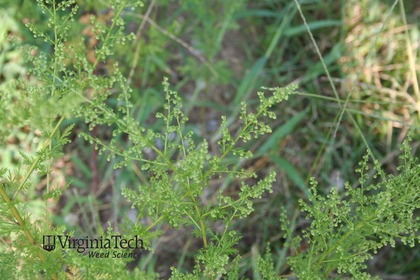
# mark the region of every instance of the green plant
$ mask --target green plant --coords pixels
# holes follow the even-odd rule
[[[271,132],[270,127],[259,119],[265,116],[274,119],[276,114],[269,110],[272,106],[288,98],[294,92],[295,87],[269,89],[273,96],[266,97],[259,91],[260,103],[256,113],[249,112],[245,103],[242,104],[241,117],[242,125],[234,136],[228,129],[225,116],[222,119],[222,137],[219,141],[219,155],[209,154],[207,142],[203,141],[198,145],[194,143],[192,131],[185,131],[184,126],[187,120],[182,111],[181,100],[177,93],[169,89],[169,85],[166,80],[163,85],[166,93],[165,114],[158,113],[157,118],[164,121],[165,132],[157,133],[151,130],[136,126],[131,118],[122,119],[111,117],[112,113],[104,111],[99,104],[93,111],[109,114],[109,118],[117,120],[113,135],[127,134],[131,143],[129,147],[119,147],[117,142],[112,140],[110,144],[84,133],[87,140],[99,146],[100,152],[109,151],[111,157],[120,156],[121,160],[116,164],[116,168],[129,165],[133,161],[138,161],[149,175],[149,182],[134,190],[125,188],[122,193],[139,209],[139,213],[153,219],[153,223],[144,230],[148,231],[158,224],[165,222],[175,228],[192,227],[194,235],[202,240],[203,246],[196,257],[195,277],[202,275],[212,278],[223,275],[230,256],[235,252],[234,246],[240,237],[231,227],[234,220],[248,216],[252,210],[253,199],[260,198],[265,191],[269,191],[272,183],[275,179],[275,173],[271,172],[268,176],[251,187],[243,180],[257,178],[255,173],[242,170],[237,171],[232,168],[235,164],[223,161],[229,155],[234,155],[238,160],[251,157],[252,153],[239,146],[238,143],[245,143],[252,139]],[[203,193],[209,186],[212,177],[224,177],[228,175],[243,179],[240,191],[236,199],[213,190],[214,194],[207,203]],[[222,222],[222,228],[212,230],[212,224],[216,221]],[[152,159],[144,153],[145,149],[153,151]],[[179,277],[179,272],[175,272],[176,277]],[[202,263],[204,270],[200,269]],[[161,142],[161,146],[156,145]]]
[[[260,73],[271,55],[282,31],[296,11],[293,5],[288,5],[283,19],[261,61],[256,63],[234,101],[241,108],[229,119],[222,117],[217,145],[211,145],[189,128],[183,100],[175,91],[171,90],[167,78],[163,83],[164,99],[163,112],[157,113],[153,123],[139,123],[129,82],[119,64],[112,63],[117,47],[135,38],[125,28],[124,15],[130,14],[130,8],[142,5],[137,1],[111,1],[114,16],[110,21],[99,16],[91,18],[92,31],[98,42],[92,61],[88,57],[88,51],[81,40],[69,36],[75,27],[71,24],[77,12],[75,1],[39,1],[39,8],[49,19],[49,28],[28,24],[35,37],[43,39],[52,51],[47,53],[44,48],[25,48],[21,50],[32,65],[31,79],[21,79],[2,91],[0,119],[3,139],[7,139],[8,132],[25,128],[37,131],[35,143],[40,143],[35,154],[21,153],[17,167],[1,169],[0,202],[1,276],[7,278],[80,278],[93,279],[158,278],[152,264],[146,271],[138,267],[131,271],[126,268],[131,259],[111,259],[90,258],[73,249],[46,252],[39,245],[43,235],[76,234],[65,227],[53,227],[48,213],[49,199],[57,200],[63,192],[53,178],[52,165],[72,136],[73,123],[87,125],[90,130],[79,134],[111,162],[115,169],[130,170],[140,163],[143,180],[140,185],[124,187],[122,193],[138,211],[135,222],[126,219],[117,225],[109,224],[106,230],[98,225],[95,234],[107,238],[119,233],[128,238],[134,235],[140,236],[152,255],[154,248],[153,241],[163,234],[167,225],[176,230],[191,232],[198,245],[189,253],[194,262],[193,269],[189,270],[179,265],[172,268],[171,279],[238,279],[241,275],[241,258],[237,245],[241,237],[234,223],[251,215],[255,205],[271,188],[276,176],[274,172],[258,172],[240,168],[237,163],[253,157],[249,143],[271,132],[269,122],[276,118],[275,110],[278,104],[296,92],[296,86],[267,88],[258,93],[259,105],[251,106],[241,101],[249,92],[248,85],[256,83],[252,73]],[[388,176],[381,170],[379,162],[374,161],[374,168],[379,176],[369,184],[367,157],[360,167],[360,188],[347,185],[345,194],[333,190],[327,197],[321,196],[314,180],[308,198],[312,204],[301,202],[302,207],[314,221],[302,234],[310,248],[301,252],[301,237],[293,238],[295,229],[283,213],[281,221],[287,244],[292,250],[292,256],[287,260],[295,275],[303,279],[317,279],[346,275],[362,279],[367,277],[365,261],[378,249],[399,239],[413,247],[418,241],[418,219],[415,214],[419,207],[418,194],[419,164],[411,154],[408,142],[404,143],[399,176]],[[265,257],[257,256],[255,275],[263,279],[280,279],[268,244]],[[216,37],[216,44],[218,48],[238,6],[232,4],[226,12],[221,30]],[[215,177],[228,181],[234,179],[239,186],[234,193],[211,186]],[[262,153],[271,147],[292,129],[283,127],[257,151]],[[45,205],[41,215],[31,215],[34,201]],[[91,132],[97,128],[112,131],[111,136],[101,137]],[[35,191],[33,186],[42,180],[46,182],[44,191]],[[216,56],[215,51],[209,47],[206,54],[213,63]],[[300,114],[288,124],[294,128],[304,115]],[[297,174],[295,178],[305,193],[305,184]],[[239,114],[235,130],[230,126]],[[207,28],[211,30],[217,21],[212,21]],[[285,161],[273,156],[282,165]]]
[[[21,81],[25,101],[31,102],[34,109],[26,116],[31,120],[36,120],[32,125],[43,129],[45,141],[35,157],[28,157],[23,154],[25,168],[22,176],[10,172],[5,182],[7,187],[1,186],[4,234],[9,235],[13,232],[23,232],[19,240],[22,247],[27,241],[31,250],[22,252],[8,248],[3,256],[4,262],[11,265],[3,267],[4,275],[26,278],[33,269],[53,278],[60,274],[64,265],[74,264],[79,270],[83,268],[87,277],[100,268],[101,262],[95,263],[91,262],[81,263],[76,259],[77,252],[69,252],[67,257],[59,253],[47,254],[38,246],[41,235],[65,233],[65,228],[48,228],[48,218],[41,223],[29,221],[29,216],[22,217],[23,209],[18,209],[15,205],[24,202],[19,194],[30,186],[28,180],[35,171],[38,176],[47,176],[47,191],[44,198],[59,196],[60,191],[51,189],[49,185],[51,159],[60,155],[60,151],[67,142],[72,125],[60,133],[60,126],[66,117],[73,116],[81,118],[92,129],[97,126],[106,125],[113,127],[113,137],[109,144],[89,134],[82,134],[86,139],[100,148],[100,152],[109,151],[109,159],[119,155],[118,169],[135,161],[142,163],[142,169],[149,173],[149,183],[136,190],[126,189],[122,192],[140,209],[140,213],[156,220],[147,227],[137,223],[124,234],[132,233],[141,236],[147,246],[160,232],[150,230],[159,223],[166,222],[175,228],[192,227],[194,234],[202,240],[204,246],[197,254],[195,276],[219,277],[224,274],[230,257],[236,251],[233,247],[241,237],[230,227],[234,219],[246,217],[252,210],[252,200],[261,197],[264,191],[268,191],[276,175],[272,172],[252,188],[243,182],[237,199],[219,192],[208,202],[202,201],[203,190],[214,176],[232,176],[252,181],[258,176],[252,172],[232,169],[233,164],[224,161],[226,156],[233,155],[239,158],[249,158],[253,153],[237,145],[271,132],[270,127],[259,119],[266,117],[274,119],[275,115],[269,108],[286,99],[297,87],[267,89],[273,94],[266,98],[263,92],[259,92],[260,104],[256,112],[251,112],[243,102],[241,109],[242,126],[236,134],[232,135],[226,122],[226,118],[222,118],[222,137],[219,143],[219,156],[210,154],[206,142],[195,144],[192,132],[185,131],[184,126],[187,120],[182,111],[181,100],[177,93],[170,90],[168,82],[163,82],[166,95],[165,114],[158,113],[156,117],[162,120],[166,130],[160,133],[139,126],[130,111],[130,90],[116,63],[109,77],[99,77],[94,72],[99,63],[112,54],[115,44],[120,44],[133,37],[124,33],[124,23],[119,17],[131,3],[114,1],[115,17],[109,27],[100,22],[92,22],[96,36],[100,39],[100,46],[96,51],[96,59],[91,65],[85,57],[81,45],[77,48],[66,44],[71,22],[77,10],[73,1],[38,1],[43,12],[49,15],[49,24],[54,30],[52,35],[41,31],[32,24],[28,24],[29,29],[38,37],[51,44],[55,52],[49,57],[35,49],[26,50],[28,60],[34,65],[32,73],[39,79],[32,84]],[[107,104],[107,98],[111,93],[110,89],[119,87],[121,93],[117,96],[120,103],[116,110]],[[128,147],[119,147],[118,135],[128,136]],[[21,259],[24,269],[13,271],[13,259]],[[222,221],[223,229],[212,229],[212,221]],[[151,149],[154,153],[151,159],[145,156],[144,149]],[[114,275],[124,275],[121,270],[111,270]],[[61,13],[68,8],[72,8],[70,14]],[[108,233],[101,233],[107,237],[112,234],[111,227]],[[174,271],[174,278],[179,277],[180,272]],[[17,124],[15,120],[7,119],[4,121]],[[157,145],[158,141],[164,142],[162,148]],[[2,176],[8,172],[3,169]],[[58,122],[52,126],[58,116]]]
[[[308,214],[307,218],[312,220],[310,226],[302,232],[303,237],[309,248],[303,253],[297,252],[302,238],[291,239],[290,223],[282,216],[283,229],[289,234],[290,245],[293,249],[295,256],[288,258],[292,269],[300,279],[325,279],[337,273],[341,275],[350,275],[356,279],[366,279],[371,277],[364,271],[367,267],[365,261],[372,258],[380,248],[390,245],[394,248],[397,241],[412,247],[419,243],[419,237],[418,232],[420,219],[416,214],[420,206],[419,188],[420,176],[420,166],[417,159],[413,158],[407,139],[402,146],[401,164],[398,168],[399,175],[386,175],[378,161],[374,162],[375,175],[369,176],[368,155],[366,155],[356,171],[360,173],[359,186],[355,187],[346,182],[344,194],[334,188],[326,196],[319,194],[317,183],[313,178],[311,182],[311,196],[310,203],[301,201],[302,210]]]
[[[64,120],[76,114],[80,104],[88,100],[89,89],[98,95],[109,86],[109,82],[103,85],[104,80],[93,74],[98,64],[110,55],[110,48],[116,43],[122,43],[133,36],[124,34],[123,23],[118,17],[131,3],[135,6],[140,3],[133,3],[114,1],[116,17],[108,28],[104,22],[95,22],[95,31],[102,44],[97,50],[96,60],[91,64],[87,59],[80,41],[69,46],[69,35],[77,8],[74,1],[38,1],[38,7],[48,18],[48,27],[52,28],[52,33],[28,22],[27,26],[36,38],[40,38],[54,50],[51,55],[38,48],[23,46],[20,51],[32,65],[30,73],[34,79],[19,79],[6,88],[2,88],[1,97],[1,119],[3,140],[14,136],[14,132],[24,128],[37,131],[33,142],[39,144],[34,155],[21,152],[17,168],[1,168],[1,178],[0,193],[2,198],[0,203],[2,245],[0,250],[2,266],[0,270],[1,276],[9,279],[20,278],[28,279],[45,277],[55,279],[64,277],[66,268],[71,265],[73,274],[80,269],[87,278],[100,277],[123,276],[129,273],[125,268],[125,262],[118,260],[111,265],[104,266],[104,261],[91,262],[87,261],[79,266],[80,259],[76,252],[64,252],[56,251],[47,253],[40,245],[43,235],[74,234],[63,227],[51,228],[51,218],[48,212],[50,198],[56,200],[64,190],[54,183],[51,173],[53,160],[62,154],[63,146],[69,142],[68,136],[74,126],[62,127]],[[41,179],[45,179],[46,187],[42,197],[34,197],[34,185]],[[36,215],[33,211],[34,202],[44,204],[42,215]],[[109,227],[107,232],[102,232],[103,237],[112,235],[114,231]],[[133,275],[145,275],[137,270]],[[14,47],[19,43],[14,39]]]

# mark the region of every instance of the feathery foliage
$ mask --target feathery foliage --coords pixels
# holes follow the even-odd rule
[[[364,271],[367,267],[365,261],[372,258],[380,248],[390,245],[394,248],[397,241],[412,247],[419,243],[419,237],[418,232],[420,219],[416,214],[420,206],[419,188],[420,176],[420,167],[418,159],[413,158],[409,144],[409,140],[404,140],[398,175],[386,175],[377,161],[373,163],[374,175],[369,177],[370,168],[368,164],[369,155],[367,154],[356,171],[360,174],[359,182],[361,186],[353,187],[347,182],[344,193],[339,193],[334,187],[326,197],[318,193],[317,181],[311,180],[311,195],[310,204],[300,200],[302,208],[307,214],[307,218],[312,220],[310,227],[302,231],[302,236],[309,247],[304,253],[298,253],[298,246],[300,242],[300,237],[291,242],[292,247],[297,255],[289,258],[289,262],[293,270],[300,279],[326,279],[334,273],[349,275],[356,279],[366,279],[371,276]],[[282,222],[288,224],[283,215]]]
[[[93,58],[86,55],[88,49],[82,40],[70,39],[78,7],[75,1],[38,0],[38,9],[48,18],[47,29],[32,22],[26,25],[41,45],[46,44],[53,51],[45,53],[45,48],[22,46],[20,50],[30,65],[29,78],[22,78],[1,89],[0,108],[0,139],[4,140],[26,126],[37,131],[35,155],[21,152],[17,168],[0,168],[0,237],[4,246],[0,246],[0,275],[6,279],[130,279],[154,279],[158,277],[154,271],[128,270],[126,266],[132,259],[112,259],[91,258],[71,249],[44,251],[41,246],[42,235],[74,235],[65,226],[53,227],[48,207],[48,199],[58,200],[63,190],[56,187],[51,177],[53,161],[62,156],[64,146],[70,142],[74,125],[64,125],[66,121],[83,123],[91,130],[102,127],[112,131],[111,136],[105,139],[89,132],[79,133],[82,137],[114,163],[114,169],[128,168],[135,163],[140,165],[147,179],[140,185],[123,188],[122,195],[138,210],[137,223],[127,221],[114,229],[109,225],[107,229],[97,228],[97,234],[105,238],[118,234],[128,238],[134,235],[141,237],[147,250],[153,250],[152,242],[164,233],[161,227],[168,225],[175,230],[188,230],[199,241],[199,249],[192,253],[195,262],[194,269],[188,272],[172,267],[172,279],[238,279],[240,255],[236,247],[242,235],[234,229],[234,222],[249,216],[254,209],[254,203],[268,192],[276,178],[274,170],[261,178],[255,172],[237,168],[236,163],[253,157],[248,142],[272,132],[268,121],[276,119],[275,106],[296,92],[297,86],[265,88],[258,92],[259,104],[251,107],[245,102],[240,103],[239,126],[233,129],[225,115],[220,120],[221,134],[215,149],[211,149],[207,141],[188,128],[188,120],[181,97],[171,89],[167,78],[163,82],[164,101],[163,110],[155,115],[156,127],[139,123],[133,108],[130,85],[118,63],[110,63],[117,48],[136,38],[133,33],[128,33],[123,15],[142,6],[140,1],[110,0],[113,16],[110,22],[91,16],[91,29],[97,42]],[[287,242],[293,253],[288,262],[294,274],[301,279],[324,279],[337,275],[349,275],[357,279],[367,279],[366,261],[381,248],[398,240],[409,246],[418,245],[418,218],[420,167],[418,161],[412,156],[408,140],[403,145],[399,174],[394,176],[385,174],[378,161],[374,161],[375,176],[369,176],[368,155],[357,170],[360,174],[360,186],[353,187],[348,183],[343,194],[334,189],[326,196],[319,194],[316,181],[311,181],[310,203],[301,201],[302,209],[312,221],[310,226],[302,232],[302,236],[294,237],[294,231],[284,212],[280,218]],[[265,257],[258,256],[256,270],[263,279],[281,279],[274,269],[272,254],[268,245]],[[211,187],[213,178],[235,178],[241,189],[234,195]],[[47,190],[37,198],[29,192],[40,179],[46,179]],[[36,215],[30,210],[33,201],[45,204],[42,215]],[[236,6],[232,5],[226,17],[226,27]],[[309,245],[307,251],[300,250],[302,241]],[[148,224],[140,222],[145,216],[150,220]]]

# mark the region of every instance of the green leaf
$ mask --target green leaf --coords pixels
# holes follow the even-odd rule
[[[269,157],[273,160],[273,162],[277,164],[296,185],[302,192],[304,192],[307,197],[310,197],[310,192],[309,194],[308,188],[305,183],[305,181],[297,170],[287,159],[273,155]]]
[[[251,90],[253,90],[258,79],[260,74],[262,71],[266,63],[267,59],[266,57],[260,57],[262,58],[258,59],[251,69],[243,79],[240,85],[237,93],[234,100],[234,105],[239,105],[242,100],[243,102],[244,97],[248,95]]]
[[[260,147],[257,151],[256,155],[261,155],[267,152],[272,149],[276,148],[280,140],[284,138],[292,132],[299,123],[305,116],[309,109],[307,109],[301,112],[300,112],[294,116],[288,121],[283,125],[277,128],[274,132]]]
[[[339,26],[343,23],[339,20],[319,20],[321,21],[316,21],[309,23],[308,24],[309,28],[311,31],[322,28],[329,27],[334,27]],[[307,29],[305,25],[301,25],[297,26],[290,27],[286,30],[284,34],[286,36],[294,36],[298,35],[302,33],[306,33]]]
[[[342,57],[342,53],[344,52],[345,48],[345,47],[344,43],[337,43],[330,52],[323,57],[324,63],[325,61],[326,66],[332,65],[335,62]],[[320,75],[324,74],[325,71],[321,62],[318,62],[310,67],[304,77],[301,83],[304,83],[309,81],[312,80]]]

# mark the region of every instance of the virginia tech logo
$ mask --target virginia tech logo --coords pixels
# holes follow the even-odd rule
[[[55,246],[56,240],[56,236],[54,235],[44,235],[43,238],[43,246],[42,244],[43,249],[47,251],[51,251],[55,249],[56,245]]]
[[[43,241],[42,248],[48,252],[55,250],[57,246],[63,249],[73,249],[82,254],[86,253],[90,258],[141,258],[142,251],[145,249],[143,245],[143,240],[136,235],[131,238],[126,238],[120,235],[112,235],[108,237],[89,238],[87,235],[86,238],[76,238],[66,235],[43,235]]]

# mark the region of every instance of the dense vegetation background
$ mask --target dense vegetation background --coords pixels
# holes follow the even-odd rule
[[[235,163],[236,167],[255,172],[263,177],[273,170],[277,173],[273,191],[255,202],[253,213],[244,220],[235,221],[233,226],[243,236],[236,247],[241,255],[240,277],[261,278],[255,268],[258,256],[270,246],[275,270],[278,275],[294,277],[285,258],[295,253],[285,249],[279,221],[281,207],[285,208],[297,234],[311,223],[300,210],[298,199],[308,200],[309,178],[313,176],[319,181],[318,191],[325,194],[333,188],[342,191],[347,180],[353,187],[359,184],[355,170],[369,148],[388,174],[396,174],[401,144],[411,129],[412,137],[411,147],[415,158],[419,153],[420,90],[418,86],[420,38],[420,5],[414,1],[351,0],[347,1],[288,1],[284,0],[240,1],[145,1],[140,9],[123,11],[120,16],[126,21],[125,34],[135,33],[133,40],[118,44],[115,53],[109,60],[96,64],[95,74],[106,77],[116,62],[132,89],[130,100],[136,120],[144,126],[159,131],[164,130],[164,123],[156,122],[155,113],[161,111],[166,99],[162,87],[163,77],[168,77],[171,88],[179,92],[185,113],[189,118],[187,128],[193,131],[195,139],[207,139],[210,151],[216,153],[222,115],[227,115],[231,129],[239,126],[240,103],[244,101],[252,108],[258,103],[257,91],[262,87],[286,86],[297,82],[299,93],[273,108],[278,117],[271,121],[272,133],[248,143],[247,149],[254,152],[253,158]],[[121,169],[114,170],[114,160],[107,161],[107,154],[100,154],[90,142],[77,136],[83,132],[107,141],[112,138],[112,129],[99,125],[89,129],[88,124],[75,117],[63,120],[63,125],[75,124],[70,136],[71,142],[64,146],[63,155],[52,162],[49,175],[31,176],[25,199],[33,219],[43,218],[45,207],[43,195],[48,185],[63,189],[62,196],[47,203],[53,225],[64,225],[78,236],[97,235],[99,228],[117,227],[125,217],[133,222],[150,223],[147,217],[137,218],[138,213],[121,193],[123,187],[133,188],[148,181],[147,176],[137,161]],[[55,51],[48,42],[34,37],[27,25],[31,24],[42,32],[53,33],[53,27],[35,1],[3,1],[0,6],[0,100],[11,101],[20,114],[34,103],[26,102],[14,81],[36,79],[21,46],[38,46],[32,55],[49,55]],[[152,242],[153,252],[146,253],[139,263],[130,264],[144,270],[157,272],[162,279],[170,276],[172,266],[189,272],[194,265],[192,254],[201,244],[186,228],[174,231],[169,225],[161,225],[164,234]],[[2,122],[0,151],[1,167],[16,171],[24,159],[21,154],[35,155],[40,146],[41,121],[29,120],[16,124]],[[106,1],[75,1],[79,8],[68,32],[68,44],[84,44],[83,52],[90,63],[95,63],[95,51],[101,43],[92,29],[91,15],[108,26],[115,14]],[[409,248],[397,242],[394,248],[390,246],[381,249],[373,259],[367,261],[368,272],[383,279],[416,279],[420,270],[419,247]],[[204,202],[211,199],[216,190],[220,189],[234,197],[240,186],[234,177],[214,178],[202,195]],[[3,106],[0,117],[5,120],[25,118]],[[108,98],[107,105],[117,109],[121,104],[116,89]],[[31,116],[43,117],[46,112],[30,108]],[[129,141],[121,136],[119,140],[122,147]]]

